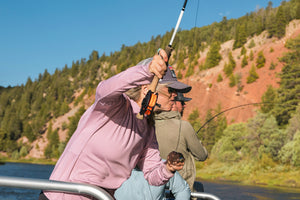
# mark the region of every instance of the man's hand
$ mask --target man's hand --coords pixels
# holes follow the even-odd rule
[[[165,72],[167,69],[166,62],[168,61],[168,57],[166,52],[162,49],[160,49],[158,53],[159,54],[154,55],[153,59],[149,66],[149,71],[155,75],[159,78],[162,78],[165,73]]]
[[[175,171],[178,171],[182,169],[183,168],[185,159],[182,154],[178,152],[172,151],[168,156],[166,165],[168,170],[172,172],[173,173],[175,173]]]

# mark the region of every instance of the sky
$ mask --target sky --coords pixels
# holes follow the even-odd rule
[[[72,63],[83,58],[88,59],[93,50],[97,50],[100,56],[104,53],[109,56],[111,52],[120,51],[122,45],[132,46],[139,42],[149,42],[152,36],[164,35],[167,31],[171,31],[175,26],[185,0],[78,0],[0,0],[0,86],[6,87],[10,86],[25,85],[29,77],[34,81],[46,70],[52,75],[56,69],[62,69],[66,65],[71,68]],[[212,24],[214,22],[220,22],[225,15],[229,19],[236,19],[259,8],[266,8],[270,0],[188,0],[179,29],[184,30],[189,30],[195,27],[200,27]],[[271,0],[274,7],[278,7],[282,0]]]

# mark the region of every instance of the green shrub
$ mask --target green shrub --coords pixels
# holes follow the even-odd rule
[[[273,61],[272,61],[269,68],[270,70],[274,70],[277,65],[278,64],[274,64]]]
[[[244,55],[242,61],[241,67],[243,68],[247,65],[248,65],[247,57],[248,56]]]
[[[247,83],[249,84],[255,82],[259,77],[257,73],[254,65],[253,64],[249,72],[249,76],[247,78]]]
[[[255,43],[253,39],[252,39],[249,44],[248,47],[249,48],[251,48],[255,47]]]
[[[258,53],[258,57],[256,61],[256,66],[257,68],[261,68],[264,67],[265,63],[266,60],[264,56],[263,51],[261,51]]]
[[[28,153],[28,150],[26,146],[22,146],[20,150],[20,155],[21,157],[25,157]]]
[[[219,82],[223,81],[223,78],[221,74],[219,74],[217,80],[217,82]]]
[[[249,57],[250,59],[251,62],[254,58],[254,54],[252,50],[251,49]]]

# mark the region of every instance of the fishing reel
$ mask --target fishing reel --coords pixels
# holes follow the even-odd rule
[[[171,164],[180,163],[184,163],[185,161],[185,159],[182,153],[174,151],[170,152],[167,158],[167,162],[169,162]]]
[[[149,116],[150,116],[154,109],[154,108],[156,105],[160,107],[159,103],[158,105],[157,102],[158,94],[153,92],[150,90],[149,90],[146,95],[142,102],[141,108],[140,111],[137,116],[139,119],[143,119],[144,116],[148,117]]]

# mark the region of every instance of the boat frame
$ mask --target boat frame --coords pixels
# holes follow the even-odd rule
[[[113,200],[109,193],[108,193],[103,189],[99,187],[93,185],[87,184],[68,182],[56,181],[45,179],[39,179],[19,177],[0,176],[0,187],[8,187],[28,189],[44,190],[53,191],[72,193],[89,195],[98,199],[99,200]],[[211,200],[220,200],[219,198],[211,194],[202,192],[192,192],[191,195],[193,197]]]

